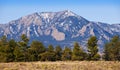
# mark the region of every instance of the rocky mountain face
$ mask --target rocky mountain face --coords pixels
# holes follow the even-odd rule
[[[109,41],[114,35],[119,35],[120,37],[120,24],[109,24],[98,22],[93,22],[89,21],[86,19],[70,11],[66,10],[65,11],[55,12],[46,12],[34,13],[20,18],[12,21],[7,24],[0,24],[0,37],[4,35],[6,35],[8,39],[12,39],[12,38],[18,41],[20,38],[21,34],[25,34],[29,37],[30,41],[30,42],[34,40],[38,40],[42,42],[47,46],[49,44],[53,44],[54,46],[59,45],[63,46],[62,47],[66,46],[70,46],[71,47],[75,41],[79,42],[83,47],[84,48],[85,48],[88,38],[90,38],[90,36],[96,36],[98,38],[98,42],[100,49],[102,49],[105,42]]]

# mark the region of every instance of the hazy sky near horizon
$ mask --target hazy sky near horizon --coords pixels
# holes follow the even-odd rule
[[[15,20],[23,16],[25,16],[31,14],[35,12],[54,12],[66,10],[70,10],[75,13],[91,21],[95,21],[98,22],[98,21],[107,23],[111,24],[116,23],[120,23],[120,0],[0,0],[0,23],[7,23],[12,20]]]

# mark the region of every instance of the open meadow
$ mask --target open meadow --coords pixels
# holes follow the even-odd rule
[[[59,61],[55,62],[16,62],[4,63],[0,63],[0,70],[120,70],[120,62],[116,61]]]

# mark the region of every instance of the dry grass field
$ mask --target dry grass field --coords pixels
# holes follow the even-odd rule
[[[120,70],[120,62],[116,61],[115,62],[113,61],[69,61],[65,62],[62,61],[58,62],[18,62],[4,63],[0,63],[0,70]]]

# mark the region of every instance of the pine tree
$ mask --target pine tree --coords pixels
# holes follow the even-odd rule
[[[62,48],[60,46],[56,46],[55,51],[56,56],[56,60],[61,60],[62,54]]]
[[[74,46],[72,54],[72,60],[85,60],[86,56],[87,57],[85,52],[83,50],[76,41],[74,44]]]
[[[51,45],[49,45],[46,52],[43,53],[39,55],[41,61],[55,61],[56,59],[55,58],[55,54],[54,47]]]
[[[28,48],[28,44],[29,40],[25,34],[23,34],[21,35],[21,39],[18,43],[18,47],[19,45],[24,51]]]
[[[28,51],[30,55],[32,61],[38,61],[39,59],[39,54],[43,53],[44,51],[45,53],[45,48],[43,44],[41,42],[37,41],[33,41]],[[30,59],[30,58],[29,57],[29,59]]]
[[[55,61],[55,53],[46,52],[41,54],[40,53],[41,59],[39,60],[44,61]]]
[[[7,38],[4,34],[4,36],[2,36],[0,40],[2,45],[7,45],[8,43]]]
[[[72,60],[80,60],[80,47],[78,43],[76,42],[75,41],[73,50],[72,55]]]
[[[13,40],[11,39],[8,43],[6,36],[3,36],[0,41],[1,42],[0,47],[1,45],[0,50],[0,58],[2,62],[10,62],[14,61],[14,56],[13,52],[14,50],[14,46],[16,46],[15,43],[17,43]]]
[[[104,53],[104,54],[103,58],[108,61],[112,60],[116,61],[114,60],[119,60],[120,62],[120,40],[119,36],[114,36],[111,40],[110,42],[105,44]]]
[[[24,53],[24,61],[27,61],[28,58],[27,53],[29,52],[27,52],[29,40],[25,34],[22,34],[21,37],[21,41],[16,44],[21,48],[21,49]]]
[[[16,63],[17,62],[24,61],[25,58],[23,50],[20,48],[22,47],[16,46],[13,53],[14,53]]]
[[[3,42],[0,38],[0,62],[5,62],[6,61],[5,58],[5,52],[4,54],[5,45],[3,45]]]
[[[63,51],[62,58],[63,61],[70,60],[71,60],[72,54],[72,52],[70,48],[66,47],[65,48]]]
[[[5,54],[3,49],[5,49],[5,47],[1,46],[0,47],[0,62],[5,62]]]
[[[120,40],[119,36],[114,36],[112,39],[112,44],[113,50],[112,48],[113,52],[114,60],[119,60],[120,62]]]
[[[17,42],[16,44],[15,40],[11,39],[8,43],[8,47],[7,45],[6,47],[5,51],[6,49],[6,54],[8,58],[7,59],[8,62],[11,62],[15,60],[14,53],[13,52],[16,46],[17,46]]]
[[[49,45],[47,51],[50,52],[54,52],[54,47],[51,45]]]
[[[14,50],[11,46],[7,45],[3,47],[6,47],[4,48],[5,60],[6,62],[10,62],[14,61],[14,56],[13,52]]]
[[[29,41],[29,40],[25,34],[22,34],[21,37],[21,41],[25,43],[25,46],[27,46],[27,45]]]
[[[9,46],[8,45],[7,37],[5,35],[1,37],[0,40],[0,62],[6,62],[6,57],[5,59],[6,55],[5,50],[5,46]]]
[[[88,51],[88,60],[99,60],[100,59],[100,55],[98,54],[98,50],[97,41],[98,41],[96,37],[94,36],[92,36],[88,41],[87,45]]]

